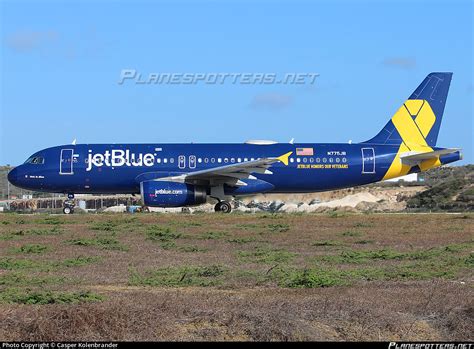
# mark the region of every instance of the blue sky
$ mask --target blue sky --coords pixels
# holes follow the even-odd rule
[[[472,64],[473,30],[472,26],[473,6],[471,1],[289,1],[103,1],[99,2],[85,1],[1,1],[1,51],[0,164],[17,165],[40,148],[69,143],[76,138],[79,143],[242,142],[248,139],[272,139],[284,143],[295,137],[295,142],[332,142],[363,141],[375,135],[430,71],[453,71],[454,75],[438,141],[439,146],[462,147],[465,155],[464,163],[473,163],[473,106],[474,94]],[[260,85],[239,84],[207,85],[139,85],[131,83],[117,84],[122,69],[134,69],[143,73],[258,72],[282,74],[290,72],[315,72],[320,74],[314,85]]]

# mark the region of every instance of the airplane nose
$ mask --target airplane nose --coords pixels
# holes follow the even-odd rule
[[[8,180],[11,184],[15,185],[18,181],[18,170],[17,168],[13,168],[8,174]]]

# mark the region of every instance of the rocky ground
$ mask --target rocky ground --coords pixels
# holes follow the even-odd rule
[[[96,214],[84,215],[0,214],[0,341],[169,340],[337,340],[472,341],[474,331],[473,214],[365,214],[336,211],[331,213],[181,214]]]
[[[289,213],[302,212],[329,212],[334,210],[356,212],[399,212],[405,210],[407,205],[407,200],[417,194],[427,189],[423,186],[413,186],[405,187],[401,186],[391,187],[360,187],[319,193],[303,194],[262,194],[241,199],[234,201],[235,211],[252,213],[259,212],[285,212]],[[210,212],[214,211],[214,203],[209,203],[197,207],[193,207],[185,209],[186,212]],[[149,208],[153,212],[182,212],[182,208]],[[111,212],[117,212],[124,211],[126,207],[113,207],[105,210]]]

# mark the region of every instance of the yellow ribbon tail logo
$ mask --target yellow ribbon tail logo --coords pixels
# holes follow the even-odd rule
[[[407,100],[394,115],[391,120],[403,141],[400,146],[398,151],[391,165],[384,176],[383,180],[402,176],[408,174],[412,166],[402,163],[401,159],[401,155],[407,152],[413,151],[420,152],[429,152],[434,150],[427,144],[426,138],[434,125],[436,121],[436,117],[428,101],[424,100]],[[425,160],[419,166],[422,171],[441,165],[439,158],[432,160]]]
[[[278,157],[277,160],[278,160],[284,164],[286,166],[288,166],[289,160],[289,156],[294,152],[290,151],[292,152],[289,152]]]

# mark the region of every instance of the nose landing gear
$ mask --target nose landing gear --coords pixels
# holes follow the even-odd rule
[[[75,205],[74,195],[73,193],[69,193],[68,195],[68,199],[64,201],[64,205],[63,212],[65,214],[73,214]]]

